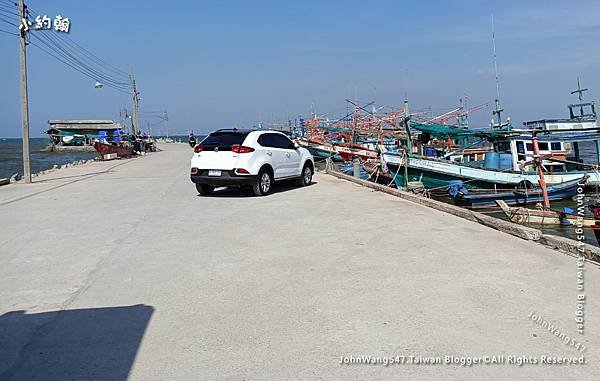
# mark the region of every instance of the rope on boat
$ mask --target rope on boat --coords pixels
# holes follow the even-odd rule
[[[386,186],[390,187],[392,183],[394,183],[395,180],[399,172],[400,168],[400,166],[398,166],[398,168],[395,174],[392,179],[392,181]]]
[[[372,177],[374,173],[378,171],[378,167],[377,167],[369,174],[368,179],[372,179],[370,178]]]
[[[582,163],[565,159],[565,160],[553,158],[548,158],[544,160],[546,160],[554,162],[565,163],[570,164],[574,164],[580,166],[590,167],[597,170],[598,168],[599,170],[599,166],[594,164]]]

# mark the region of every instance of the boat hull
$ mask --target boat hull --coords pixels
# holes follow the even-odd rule
[[[510,221],[522,225],[572,225],[590,227],[595,225],[597,221],[593,218],[587,217],[582,217],[575,214],[563,213],[552,210],[544,210],[530,209],[522,207],[511,207],[501,200],[498,200],[497,203]]]
[[[366,159],[364,160],[373,159],[379,159],[379,154],[377,151],[368,149],[359,145],[339,145],[335,144],[334,147],[335,151],[339,154],[344,161],[350,161],[355,158]]]
[[[117,154],[117,157],[126,157],[131,156],[134,154],[132,146],[120,146],[103,143],[95,142],[94,144],[94,148],[99,154],[103,156],[109,154]]]
[[[421,157],[410,157],[408,163],[409,181],[422,181],[426,188],[446,188],[451,180],[462,180],[467,188],[472,189],[478,188],[483,189],[508,188],[513,187],[524,181],[528,181],[532,184],[539,184],[539,175],[535,173],[524,173],[513,171],[504,171],[472,167],[466,165],[445,160]],[[600,185],[600,174],[595,171],[574,171],[570,172],[559,172],[544,174],[547,185],[555,185],[575,180],[582,178],[586,174],[590,175],[584,186],[591,186]],[[397,173],[396,182],[404,180],[404,160],[402,156],[387,153],[382,156],[391,173]]]
[[[466,194],[458,193],[453,199],[456,205],[471,208],[483,208],[496,206],[496,200],[502,200],[507,204],[513,206],[518,206],[543,202],[544,199],[542,190],[538,188],[526,190],[518,190],[498,192],[481,192],[476,191]],[[576,195],[581,183],[585,183],[586,177],[561,184],[547,187],[548,198],[551,202],[570,198]]]

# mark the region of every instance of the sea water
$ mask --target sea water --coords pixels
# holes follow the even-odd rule
[[[95,152],[42,152],[42,150],[50,144],[50,140],[47,137],[43,138],[30,138],[30,164],[32,173],[36,173],[51,168],[55,165],[60,165],[70,163],[75,161],[92,159],[98,156]],[[22,139],[18,138],[0,138],[0,178],[8,178],[17,173],[23,175]]]
[[[50,144],[50,140],[47,136],[42,138],[30,138],[30,160],[31,172],[35,173],[52,168],[55,165],[61,165],[81,160],[86,160],[95,158],[98,156],[96,152],[42,152]],[[18,138],[0,138],[0,178],[8,178],[17,173],[23,175],[22,144],[22,139]],[[170,136],[176,141],[187,142],[188,136]],[[200,142],[206,135],[200,135],[196,137]],[[162,137],[156,136],[157,139]]]

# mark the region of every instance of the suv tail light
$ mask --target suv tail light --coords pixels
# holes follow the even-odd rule
[[[203,151],[203,147],[200,145],[198,145],[194,147],[194,151],[195,153],[199,153]]]
[[[249,171],[243,168],[237,168],[236,171],[237,174],[249,174]]]
[[[192,167],[191,170],[191,174],[197,174],[198,172],[198,168],[196,167]]]
[[[249,153],[254,151],[256,149],[249,147],[244,146],[236,144],[234,145],[232,145],[231,148],[232,152],[237,153]]]

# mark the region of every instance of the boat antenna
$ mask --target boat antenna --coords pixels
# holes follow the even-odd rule
[[[580,77],[577,77],[577,90],[572,91],[571,94],[577,94],[580,102],[583,101],[583,94],[584,92],[590,90],[586,88],[583,88],[582,90],[580,83]]]
[[[571,92],[572,95],[577,93],[579,103],[568,106],[571,114],[571,118],[575,117],[573,110],[575,107],[579,107],[579,116],[575,116],[578,118],[582,118],[586,116],[591,116],[596,117],[595,106],[593,101],[590,103],[583,103],[583,93],[589,90],[588,88],[582,88],[581,85],[579,75],[577,78],[577,89]],[[591,107],[591,114],[587,115],[585,113],[584,107],[589,106]]]
[[[494,15],[492,13],[491,17],[492,25],[492,36],[493,58],[495,74],[496,91],[495,108],[492,114],[497,116],[497,126],[500,127],[502,126],[501,114],[504,110],[500,108],[499,73],[498,75],[497,57],[495,39]]]

